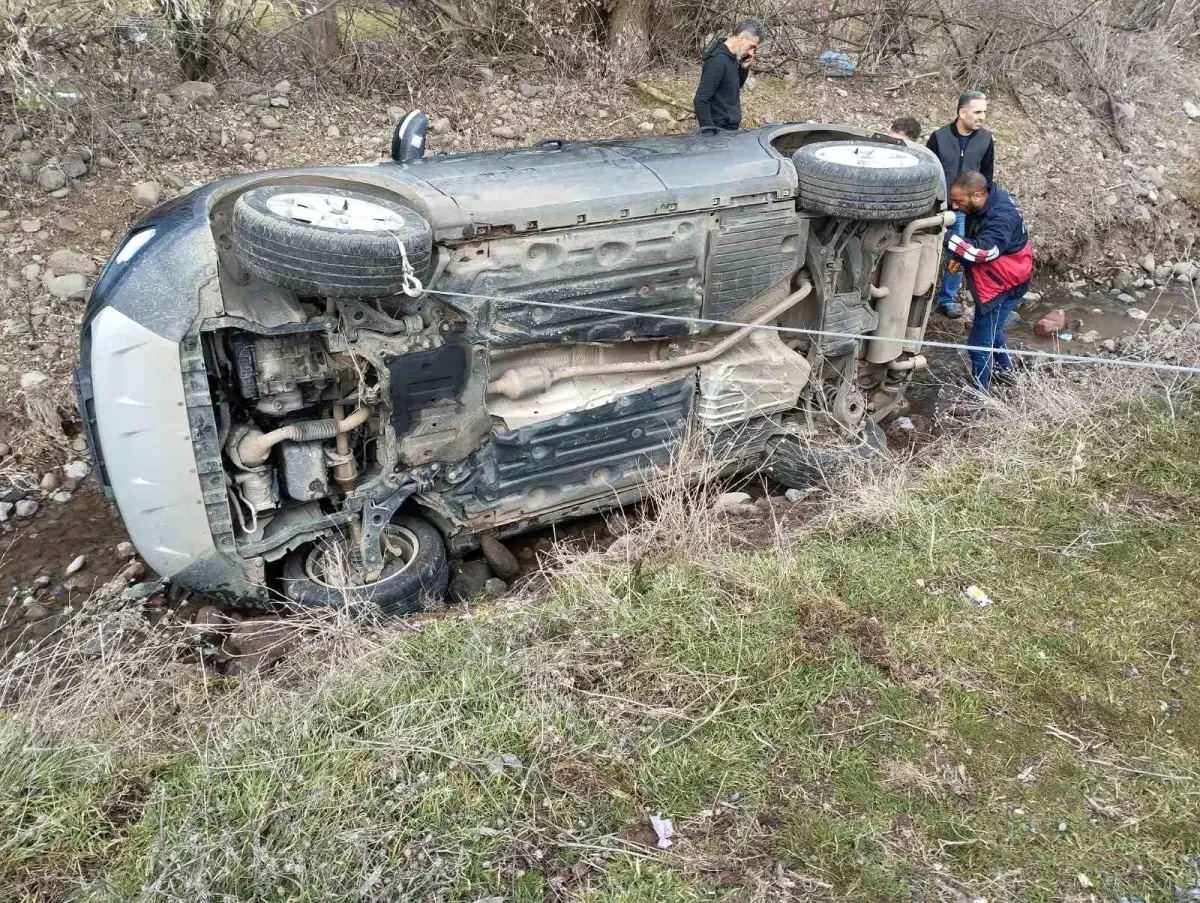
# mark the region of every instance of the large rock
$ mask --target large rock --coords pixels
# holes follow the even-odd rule
[[[67,177],[59,168],[46,166],[39,170],[37,179],[40,187],[47,192],[53,192],[65,187],[67,183]]]
[[[40,151],[32,149],[20,152],[17,159],[20,164],[31,167],[40,167],[45,159],[44,154]]]
[[[161,196],[161,189],[157,182],[147,181],[134,184],[131,194],[135,206],[142,208],[151,208],[158,204]]]
[[[80,481],[87,477],[91,470],[90,466],[87,462],[80,460],[74,460],[63,466],[63,472],[65,477],[70,480]]]
[[[1188,100],[1184,105],[1184,110],[1189,119],[1196,120],[1200,119],[1200,106]]]
[[[299,642],[300,633],[296,627],[273,615],[242,621],[231,631],[224,644],[225,651],[233,657],[228,669],[233,673],[247,673],[264,667],[278,660],[295,649]]]
[[[520,566],[518,560],[503,544],[490,535],[484,535],[481,540],[481,550],[487,563],[500,578],[510,581],[520,574]]]
[[[71,155],[65,159],[63,166],[64,172],[69,179],[76,180],[82,178],[88,174],[89,168],[88,164],[80,155]]]
[[[172,97],[190,103],[207,103],[215,99],[217,95],[217,88],[210,83],[201,81],[187,81],[178,85],[170,91]]]
[[[498,126],[491,130],[492,136],[507,140],[517,140],[520,136],[516,129],[510,126]]]
[[[1065,328],[1066,324],[1065,310],[1057,309],[1042,317],[1035,325],[1035,333],[1040,336],[1051,336],[1056,334]]]
[[[492,576],[492,572],[487,562],[483,560],[464,561],[452,569],[452,574],[449,586],[449,594],[452,600],[459,602],[469,602],[484,592],[484,588],[487,582]]]
[[[94,262],[84,254],[66,249],[59,249],[50,255],[48,263],[49,269],[59,276],[75,274],[86,276],[95,275],[97,268]]]
[[[86,297],[88,285],[86,277],[80,274],[70,274],[59,276],[52,276],[44,279],[43,284],[47,292],[53,297],[63,300],[77,300]]]
[[[275,117],[269,114],[261,117],[260,122],[263,128],[270,130],[278,130],[283,128],[282,123]]]
[[[1161,189],[1166,185],[1166,181],[1165,176],[1154,167],[1148,167],[1143,170],[1142,176],[1144,180],[1151,184],[1156,188]]]
[[[37,501],[26,499],[15,503],[15,515],[19,518],[25,519],[33,517],[37,513],[39,506]]]
[[[714,503],[714,509],[719,512],[730,513],[740,513],[745,511],[751,503],[752,498],[748,493],[742,492],[727,492],[719,496]]]

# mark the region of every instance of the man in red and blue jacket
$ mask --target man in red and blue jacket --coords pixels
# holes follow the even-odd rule
[[[951,206],[966,215],[965,235],[951,235],[947,245],[951,268],[965,268],[969,289],[975,301],[975,316],[968,343],[977,350],[969,351],[974,379],[984,390],[989,387],[994,367],[1004,374],[1011,372],[1011,359],[1006,353],[1005,321],[1025,297],[1033,272],[1033,254],[1022,215],[1007,191],[990,184],[980,172],[968,172],[958,175],[950,189]]]

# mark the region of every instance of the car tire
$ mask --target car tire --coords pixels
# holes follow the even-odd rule
[[[813,444],[789,434],[779,434],[768,440],[764,454],[762,471],[781,485],[790,489],[804,489],[825,486],[851,462],[869,458],[881,452],[887,446],[883,430],[874,423],[865,428],[860,444],[833,447]]]
[[[402,531],[415,542],[415,549],[406,567],[387,572],[375,583],[352,586],[324,576],[324,572],[314,567],[314,560],[331,553],[328,545],[314,544],[293,552],[285,559],[282,576],[284,593],[294,604],[307,608],[344,608],[364,602],[374,603],[386,615],[401,615],[422,611],[428,601],[442,601],[450,579],[445,544],[439,532],[428,522],[417,517],[402,516],[394,519],[388,529]]]
[[[401,244],[417,279],[426,281],[432,261],[432,230],[428,221],[411,209],[393,201],[350,190],[334,188],[286,185],[255,188],[238,197],[233,210],[233,250],[240,264],[253,275],[308,297],[376,298],[401,294],[405,288]]]
[[[850,140],[815,142],[798,150],[791,156],[798,178],[798,207],[808,212],[844,218],[883,221],[899,221],[910,220],[928,213],[940,198],[944,177],[940,164],[930,156],[911,148],[889,144],[876,144]]]

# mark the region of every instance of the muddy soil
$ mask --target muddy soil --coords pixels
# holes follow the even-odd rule
[[[129,538],[115,508],[107,503],[98,490],[94,480],[90,476],[67,504],[45,501],[35,518],[11,521],[0,535],[0,589],[6,599],[31,593],[38,578],[49,578],[50,585],[43,594],[64,601],[73,593],[85,595],[120,571],[129,562],[118,555],[117,546]],[[84,568],[68,580],[65,570],[78,555],[87,559]]]

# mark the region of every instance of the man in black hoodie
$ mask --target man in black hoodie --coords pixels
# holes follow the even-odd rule
[[[714,126],[726,130],[737,130],[741,123],[740,90],[746,79],[761,39],[762,25],[754,19],[744,19],[736,24],[730,37],[714,45],[703,57],[700,83],[694,99],[695,114],[700,127]]]

